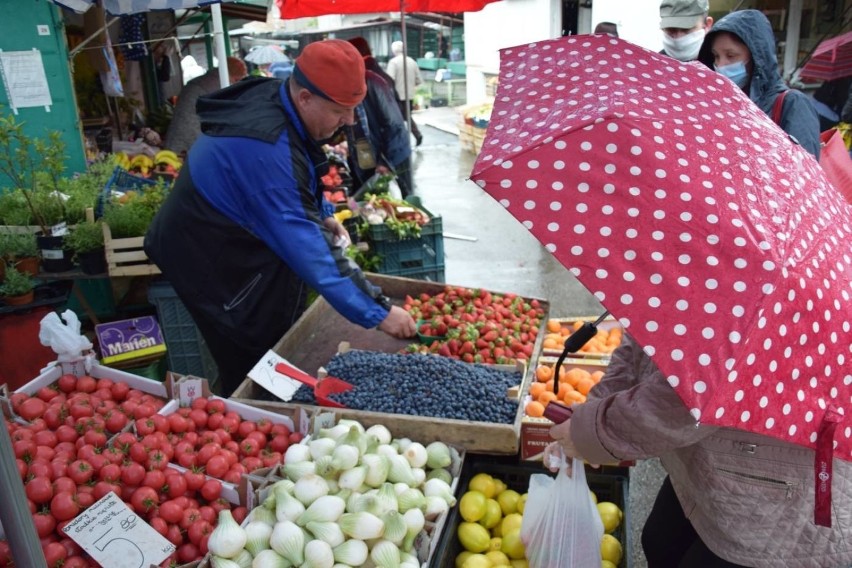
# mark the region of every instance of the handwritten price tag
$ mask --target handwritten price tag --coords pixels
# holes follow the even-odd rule
[[[110,492],[61,529],[103,567],[116,568],[147,568],[152,565],[158,565],[176,550],[175,546],[127,507],[123,501],[114,493]]]
[[[284,401],[290,401],[296,391],[303,384],[275,371],[276,364],[283,362],[289,365],[288,361],[270,349],[255,365],[248,374],[249,378]]]

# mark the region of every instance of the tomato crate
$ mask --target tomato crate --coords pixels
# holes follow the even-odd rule
[[[523,494],[527,492],[531,475],[536,474],[554,475],[539,464],[517,462],[515,457],[504,457],[486,456],[467,454],[460,481],[456,489],[456,496],[459,500],[467,490],[468,484],[475,474],[486,473],[504,482],[508,488]],[[631,568],[631,563],[630,518],[627,508],[628,502],[628,478],[622,475],[615,475],[590,472],[587,467],[586,476],[590,490],[594,492],[600,502],[608,501],[616,504],[624,513],[621,525],[611,534],[622,543],[623,555],[617,568]],[[458,506],[452,508],[441,540],[430,564],[430,568],[443,568],[454,565],[456,557],[464,550],[457,537],[457,529],[462,521]]]

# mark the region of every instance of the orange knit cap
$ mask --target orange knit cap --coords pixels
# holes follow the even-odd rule
[[[293,77],[298,83],[312,92],[345,107],[354,107],[362,101],[367,91],[363,58],[353,45],[343,40],[331,39],[312,43],[305,47],[296,60],[293,71]]]

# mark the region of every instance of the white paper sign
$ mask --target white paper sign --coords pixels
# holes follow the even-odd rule
[[[34,49],[29,51],[6,51],[0,52],[0,69],[11,106],[14,112],[19,108],[44,106],[48,107],[52,105],[52,101],[40,51]]]
[[[196,398],[200,398],[204,395],[201,379],[184,379],[179,385],[179,401],[181,407],[189,407]]]
[[[277,372],[274,367],[278,364],[282,362],[294,367],[296,367],[270,349],[256,364],[248,374],[249,378],[284,401],[290,401],[302,383]]]
[[[61,529],[103,567],[116,568],[147,568],[152,565],[158,565],[176,550],[175,546],[127,507],[125,503],[114,493],[110,492]]]

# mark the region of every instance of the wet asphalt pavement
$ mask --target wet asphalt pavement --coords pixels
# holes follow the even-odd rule
[[[443,218],[445,261],[445,281],[450,284],[514,293],[547,300],[550,305],[550,317],[590,316],[602,313],[603,307],[566,269],[547,252],[535,238],[500,205],[468,179],[476,156],[460,147],[457,134],[458,112],[451,108],[433,108],[413,114],[423,133],[423,143],[412,155],[416,193],[426,208]],[[631,525],[631,551],[630,566],[644,568],[646,564],[640,541],[641,528],[647,517],[664,474],[657,460],[647,460],[630,469],[629,502],[628,509]]]

